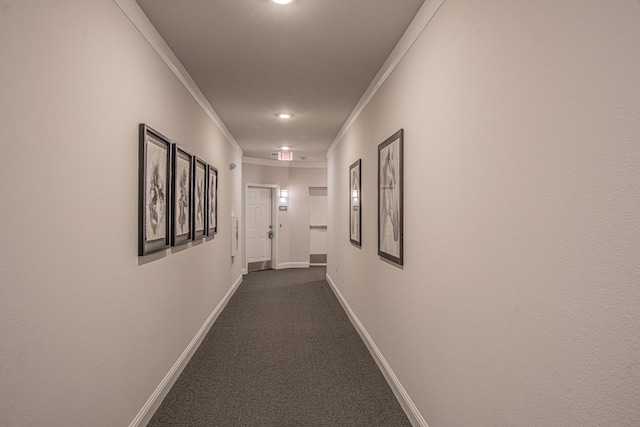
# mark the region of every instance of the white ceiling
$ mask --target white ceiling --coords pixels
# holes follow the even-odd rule
[[[246,157],[273,159],[272,153],[284,145],[291,147],[297,160],[305,156],[307,161],[322,161],[326,159],[326,150],[418,11],[424,0],[294,0],[292,4],[284,6],[265,0],[136,0],[141,8],[188,72],[243,150]],[[285,122],[274,115],[282,111],[291,112],[295,116]]]

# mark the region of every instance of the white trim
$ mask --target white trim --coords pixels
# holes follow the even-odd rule
[[[175,382],[178,378],[199,346],[213,324],[241,283],[244,276],[240,275],[206,320],[194,337],[155,390],[137,415],[131,423],[130,427],[146,426]]]
[[[292,162],[264,159],[247,157],[243,157],[243,163],[248,164],[268,166],[274,167],[293,168],[327,168],[327,162],[302,162],[290,161]]]
[[[372,356],[385,377],[396,397],[403,408],[413,426],[428,427],[428,425],[395,374],[377,346],[347,302],[327,272],[326,278],[336,296],[347,313],[352,323],[366,344]]]
[[[286,263],[281,263],[276,265],[276,270],[283,269],[304,268],[309,268],[310,264],[309,262],[288,262]]]
[[[227,140],[239,153],[243,153],[242,149],[191,77],[167,44],[149,20],[135,0],[113,0],[124,13],[176,76],[218,128]]]
[[[445,0],[426,0],[385,62],[382,66],[365,92],[356,105],[331,144],[327,151],[327,157],[329,157],[337,147],[356,120],[380,88],[409,50],[436,13]]]

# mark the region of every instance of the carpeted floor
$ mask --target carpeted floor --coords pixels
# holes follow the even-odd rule
[[[278,426],[407,426],[411,425],[384,378],[326,281],[324,267],[314,267],[307,269],[272,270],[253,273],[245,276],[242,283],[207,335],[187,366],[149,423],[149,427]]]

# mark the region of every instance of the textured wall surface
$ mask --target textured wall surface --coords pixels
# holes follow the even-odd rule
[[[329,273],[430,426],[636,426],[640,424],[640,188],[640,43],[640,3],[631,0],[542,2],[447,0],[329,158]],[[376,177],[377,145],[402,127],[405,131],[405,267],[392,266],[377,257]],[[362,157],[363,249],[348,243],[348,167]]]
[[[232,263],[230,255],[229,213],[241,213],[241,167],[229,172],[229,161],[241,165],[241,154],[232,147],[152,48],[113,1],[3,1],[0,7],[0,138],[4,155],[0,158],[1,230],[0,311],[0,426],[124,426],[131,422],[230,287],[240,276],[240,262]],[[214,239],[141,258],[137,257],[138,165],[138,124],[144,121],[219,169],[219,233]]]

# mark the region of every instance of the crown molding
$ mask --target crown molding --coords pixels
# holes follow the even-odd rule
[[[410,49],[442,5],[445,0],[426,0],[423,4],[399,41],[385,62],[382,66],[365,92],[356,105],[331,144],[327,151],[327,157],[329,157],[341,142],[346,134],[362,112],[399,63]]]
[[[239,153],[243,153],[242,149],[191,77],[139,6],[134,0],[113,0],[129,19],[185,87],[204,111],[218,128],[227,140]]]
[[[327,162],[305,162],[287,161],[283,161],[264,159],[247,157],[243,157],[243,164],[249,164],[258,165],[274,167],[291,168],[327,168]]]

